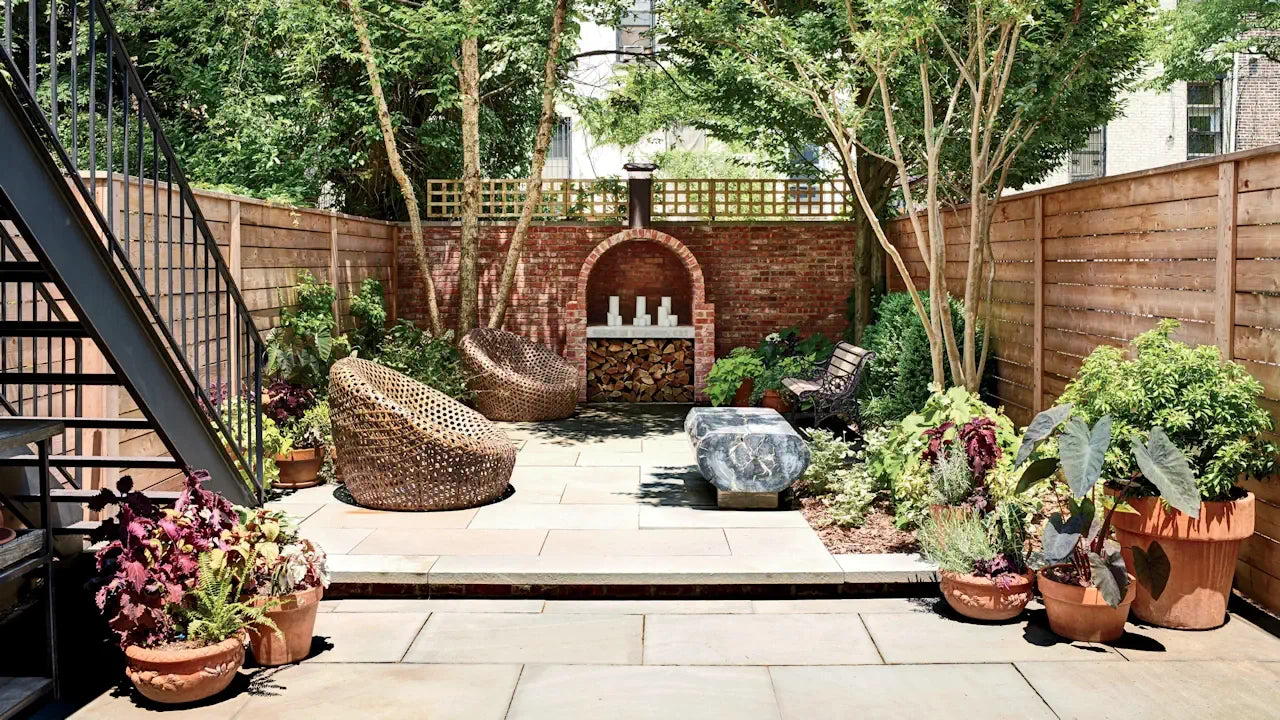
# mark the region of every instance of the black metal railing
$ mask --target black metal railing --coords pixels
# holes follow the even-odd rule
[[[0,0],[4,11],[0,66],[28,115],[103,238],[104,245],[200,407],[206,411],[241,473],[261,500],[263,493],[262,412],[260,402],[264,356],[261,338],[182,171],[133,63],[100,0]]]

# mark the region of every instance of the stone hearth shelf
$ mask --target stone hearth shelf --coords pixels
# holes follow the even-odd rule
[[[695,335],[695,328],[691,325],[683,325],[671,327],[650,325],[644,326],[624,325],[620,326],[593,325],[587,327],[586,337],[590,339],[693,339]]]

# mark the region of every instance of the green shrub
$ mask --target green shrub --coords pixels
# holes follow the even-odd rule
[[[765,369],[763,363],[755,350],[747,347],[740,347],[732,350],[728,356],[716,360],[707,376],[707,394],[712,404],[718,406],[726,405],[731,401],[742,381],[747,378],[753,378]]]
[[[1011,470],[1019,441],[1013,423],[1003,412],[994,408],[963,388],[958,387],[928,397],[918,412],[912,413],[890,428],[884,443],[868,443],[867,458],[868,473],[880,486],[891,488],[895,505],[895,521],[901,528],[919,525],[928,514],[928,507],[932,500],[931,466],[921,458],[928,445],[925,432],[949,423],[953,424],[942,435],[943,442],[953,442],[959,427],[978,417],[987,417],[995,423],[995,438],[1001,454],[984,481],[993,500],[1001,501],[1013,496],[1017,481]]]
[[[370,358],[375,356],[383,341],[387,316],[382,282],[374,278],[364,278],[359,293],[351,299],[351,314],[358,322],[357,327],[348,333],[351,347],[363,357]]]
[[[405,374],[456,399],[464,401],[471,399],[471,392],[467,387],[459,353],[453,341],[453,331],[448,331],[442,336],[434,337],[406,319],[402,319],[388,331],[376,357],[375,361]]]
[[[801,492],[812,495],[822,495],[829,492],[838,472],[844,470],[854,456],[853,447],[842,438],[829,431],[821,429],[808,430],[809,438],[806,443],[810,453],[810,461],[805,473],[801,478],[798,487]]]
[[[876,322],[865,329],[861,346],[876,354],[861,383],[862,413],[867,422],[874,424],[888,424],[902,419],[924,404],[931,392],[930,388],[933,378],[928,338],[908,292],[887,293],[878,303],[875,310]],[[958,342],[962,341],[964,328],[963,303],[955,298],[950,298],[954,332]],[[921,299],[928,308],[929,297],[928,292],[920,292]],[[948,386],[950,382],[950,367],[945,362]]]
[[[931,473],[930,493],[932,502],[942,505],[959,505],[969,497],[974,487],[974,474],[963,450],[949,449],[942,452]]]
[[[836,472],[829,484],[831,492],[822,498],[833,524],[845,527],[856,527],[862,524],[878,495],[874,481],[866,471],[864,464],[859,463]]]
[[[1110,414],[1115,449],[1105,455],[1104,478],[1126,478],[1138,470],[1128,449],[1134,439],[1146,442],[1149,428],[1160,426],[1191,462],[1202,498],[1208,501],[1229,499],[1239,475],[1263,478],[1275,472],[1277,446],[1260,439],[1259,434],[1272,428],[1271,417],[1257,402],[1264,387],[1238,363],[1223,360],[1216,346],[1191,347],[1170,338],[1180,323],[1165,319],[1154,329],[1138,336],[1132,343],[1136,356],[1128,360],[1124,349],[1101,345],[1085,359],[1077,376],[1058,401],[1073,404],[1073,413],[1092,423]]]
[[[280,325],[266,334],[268,376],[278,376],[297,384],[312,388],[322,395],[327,391],[329,370],[334,362],[347,353],[345,341],[336,342],[334,336],[336,326],[332,306],[337,296],[333,286],[312,276],[310,272],[303,270],[298,276],[296,308],[285,305],[280,309]]]
[[[781,358],[772,364],[768,364],[756,375],[755,382],[751,398],[753,404],[758,404],[766,391],[772,390],[782,393],[785,389],[781,381],[787,378],[808,378],[812,376],[819,362],[813,355],[796,355]]]

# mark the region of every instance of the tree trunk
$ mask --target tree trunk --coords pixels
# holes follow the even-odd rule
[[[854,282],[851,325],[855,344],[861,344],[866,327],[872,323],[874,311],[873,300],[878,295],[882,295],[886,289],[886,254],[872,230],[871,220],[860,209],[854,216],[855,251],[854,260],[855,278]],[[891,195],[887,180],[892,177],[892,166],[881,162],[882,169],[859,169],[859,178],[872,205],[877,211],[881,210]],[[860,163],[869,156],[859,158]],[[846,175],[846,182],[852,181]]]
[[[361,51],[369,77],[371,93],[375,102],[380,127],[387,153],[389,167],[404,197],[410,225],[415,254],[423,280],[427,301],[430,327],[433,334],[438,335],[443,332],[443,324],[440,317],[431,266],[425,243],[415,190],[404,169],[398,149],[390,115],[381,83],[367,26],[358,0],[346,0],[361,47]]]
[[[459,85],[462,103],[461,120],[463,155],[462,221],[459,258],[458,303],[458,338],[464,336],[478,324],[478,290],[477,261],[479,238],[480,186],[479,133],[479,72],[478,39],[470,34],[461,42],[461,64],[459,70]]]
[[[557,68],[563,28],[568,9],[568,0],[556,0],[543,76],[542,104],[529,177],[527,181],[525,202],[510,241],[496,298],[496,305],[488,322],[489,328],[502,328],[528,231],[542,197],[542,176],[555,115],[555,92],[557,84]]]

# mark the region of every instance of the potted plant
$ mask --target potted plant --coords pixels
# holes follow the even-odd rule
[[[1147,428],[1159,425],[1173,445],[1188,457],[1194,477],[1196,503],[1173,502],[1163,488],[1137,466],[1135,458],[1126,453],[1111,453],[1102,461],[1106,478],[1135,478],[1128,503],[1134,512],[1115,515],[1114,524],[1129,572],[1140,570],[1140,552],[1150,554],[1156,546],[1169,567],[1169,577],[1159,598],[1139,585],[1132,610],[1141,620],[1159,626],[1187,629],[1208,629],[1224,623],[1240,545],[1254,532],[1254,496],[1237,485],[1241,478],[1265,479],[1276,471],[1277,446],[1261,438],[1273,426],[1269,413],[1257,402],[1263,386],[1238,363],[1222,359],[1216,346],[1191,347],[1170,338],[1180,324],[1166,319],[1156,328],[1135,338],[1131,352],[1109,346],[1099,347],[1084,362],[1079,373],[1060,398],[1088,423],[1106,416],[1112,417],[1114,436],[1124,443],[1148,441]]]
[[[750,406],[750,399],[754,388],[755,376],[763,370],[764,365],[756,350],[746,347],[740,347],[732,350],[729,355],[716,360],[707,376],[707,394],[712,404],[717,406],[730,405],[736,407]]]
[[[1062,510],[1050,516],[1043,531],[1042,550],[1047,566],[1040,570],[1039,578],[1051,629],[1061,636],[1080,641],[1109,642],[1121,637],[1135,593],[1134,577],[1156,599],[1165,591],[1170,571],[1168,558],[1158,541],[1145,548],[1129,548],[1134,555],[1134,570],[1130,573],[1117,543],[1111,539],[1116,518],[1132,511],[1128,504],[1146,482],[1156,486],[1167,503],[1195,518],[1199,513],[1198,496],[1190,463],[1159,425],[1149,429],[1147,441],[1132,438],[1129,448],[1136,466],[1128,476],[1108,478],[1106,492],[1098,493],[1105,458],[1125,451],[1120,447],[1112,448],[1112,418],[1104,415],[1092,427],[1079,417],[1071,417],[1072,405],[1060,405],[1037,415],[1026,429],[1014,465],[1020,467],[1038,453],[1046,440],[1052,439],[1057,449],[1027,464],[1016,489],[1026,491],[1048,480]]]
[[[756,375],[751,403],[774,409],[780,413],[784,413],[790,411],[790,394],[782,383],[785,378],[807,378],[813,375],[816,363],[812,357],[807,355],[784,356],[771,364],[768,364]]]
[[[262,620],[263,610],[238,601],[241,584],[227,568],[226,538],[234,534],[237,516],[229,501],[200,487],[208,473],[202,471],[187,473],[183,491],[172,508],[159,508],[141,493],[132,491],[132,480],[126,476],[117,484],[119,495],[105,489],[89,506],[98,511],[111,504],[120,505],[116,516],[103,522],[97,540],[107,540],[96,556],[100,576],[95,600],[126,655],[126,674],[143,696],[161,703],[185,703],[204,699],[225,689],[244,660],[245,628]]]
[[[246,603],[265,609],[266,621],[249,628],[249,640],[255,658],[260,665],[276,666],[299,662],[310,653],[318,606],[329,583],[326,556],[319,546],[299,536],[295,525],[283,511],[237,507],[240,519],[240,535],[237,543],[241,557],[254,559],[242,569],[246,578]]]
[[[324,462],[327,448],[331,442],[332,434],[328,403],[320,400],[309,408],[298,418],[284,427],[291,442],[287,453],[277,454],[274,459],[279,469],[278,488],[296,489],[314,486],[321,483],[319,472]]]
[[[953,511],[927,519],[917,534],[923,556],[939,568],[941,592],[950,607],[965,617],[987,621],[1004,621],[1020,615],[1033,595],[1034,576],[1025,562],[1025,540],[1020,511],[1010,503],[984,514],[972,508],[954,506]]]
[[[992,502],[986,483],[987,476],[995,468],[1003,453],[996,436],[997,428],[996,422],[985,416],[976,416],[960,424],[948,420],[921,433],[928,443],[921,453],[921,462],[929,468],[930,515],[935,519],[958,510],[972,510],[983,514],[991,508]]]

